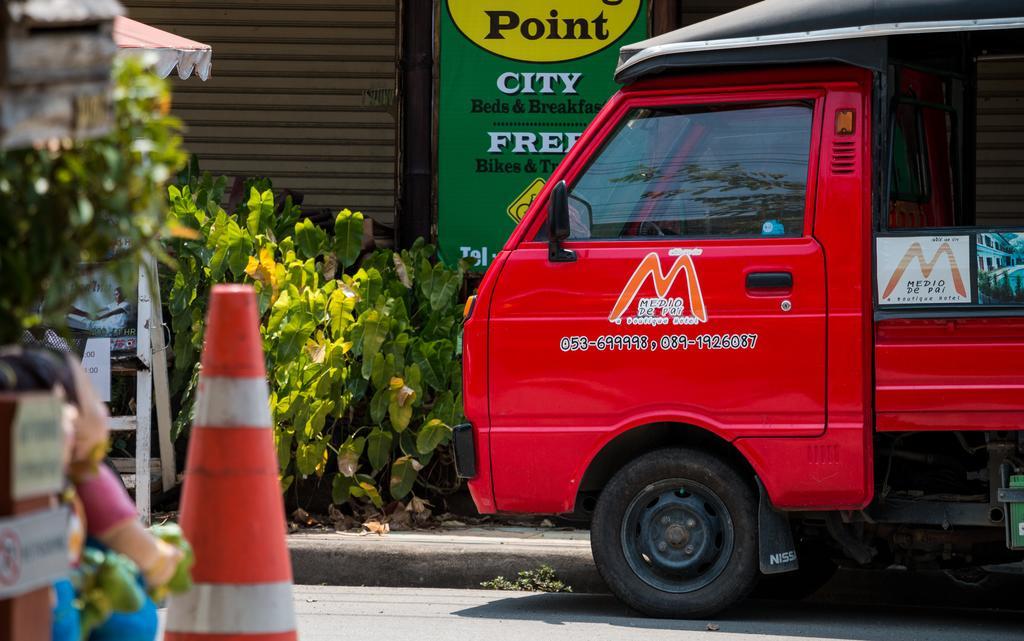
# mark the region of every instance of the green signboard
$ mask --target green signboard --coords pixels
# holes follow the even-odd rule
[[[475,258],[478,270],[487,268],[546,180],[600,108],[616,89],[613,74],[620,46],[647,37],[647,0],[444,0],[442,10],[440,52],[440,100],[438,158],[438,234],[441,257],[450,264],[464,257]]]

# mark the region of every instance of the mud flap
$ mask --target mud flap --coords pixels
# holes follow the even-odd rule
[[[791,527],[785,515],[774,508],[760,479],[755,477],[759,491],[758,527],[760,572],[767,575],[789,572],[799,569],[799,564]]]

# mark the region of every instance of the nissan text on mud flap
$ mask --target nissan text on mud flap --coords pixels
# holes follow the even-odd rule
[[[1024,560],[1024,140],[1024,9],[1019,2],[850,2],[771,0],[622,49],[616,78],[623,83],[541,190],[467,305],[464,338],[465,425],[456,427],[456,461],[481,512],[572,514],[590,521],[594,559],[611,590],[632,607],[654,616],[704,618],[746,597],[760,579],[776,595],[813,592],[838,567],[945,569],[991,568]]]

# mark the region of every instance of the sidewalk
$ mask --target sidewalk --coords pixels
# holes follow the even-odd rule
[[[357,586],[422,587],[477,589],[481,583],[500,575],[513,579],[521,570],[533,570],[543,564],[553,567],[558,576],[577,592],[608,592],[594,566],[590,550],[589,532],[582,530],[546,529],[523,527],[494,527],[426,531],[392,532],[384,535],[319,532],[299,532],[288,536],[296,584]]]
[[[533,570],[544,564],[553,567],[558,577],[578,593],[608,593],[607,589],[597,572],[591,555],[588,531],[530,527],[494,526],[435,530],[399,531],[383,535],[306,531],[287,536],[296,584],[315,585],[479,589],[481,583],[500,575],[513,580],[520,571]],[[936,606],[1022,609],[1020,594],[1024,594],[1024,573],[1014,575],[994,574],[977,586],[954,581],[941,571],[927,572],[842,570],[813,597],[812,601],[853,605]]]

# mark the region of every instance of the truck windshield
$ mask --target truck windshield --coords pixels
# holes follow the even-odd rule
[[[802,234],[813,110],[809,102],[747,105],[640,108],[631,111],[570,190],[571,239],[604,239],[646,236],[798,236]]]

